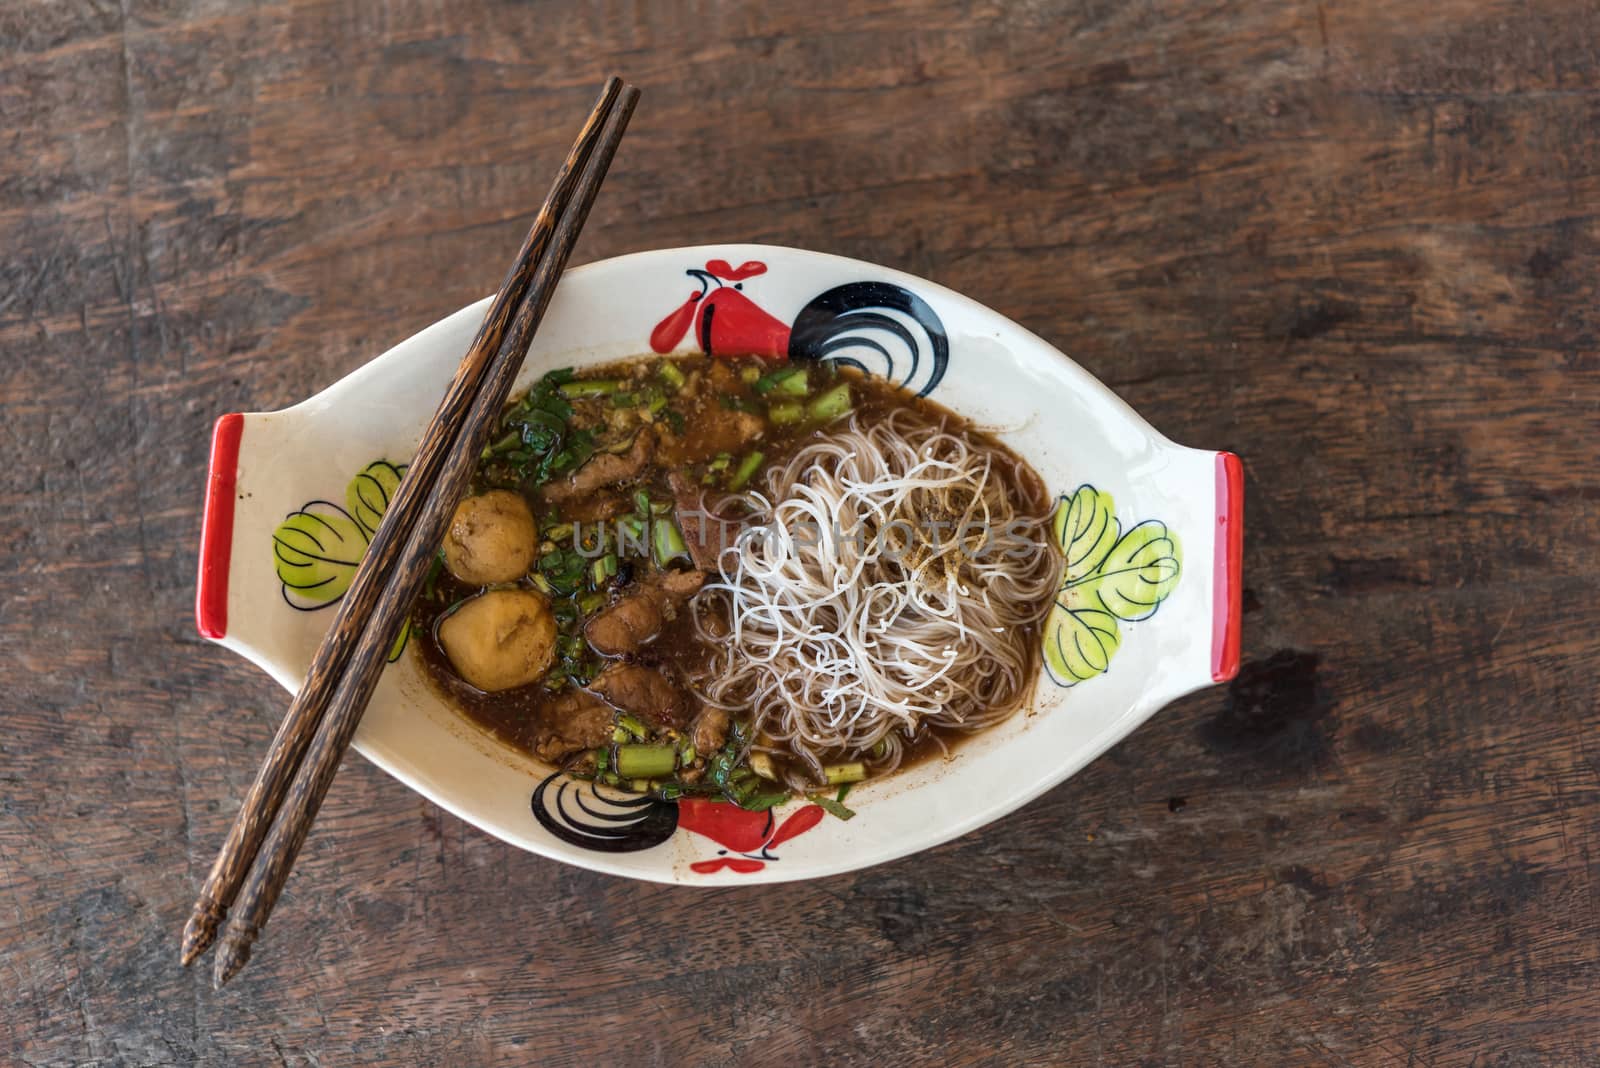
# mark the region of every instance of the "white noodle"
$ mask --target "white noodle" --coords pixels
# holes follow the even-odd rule
[[[897,409],[869,424],[856,414],[763,475],[760,486],[740,498],[751,513],[750,525],[719,560],[720,581],[709,582],[695,599],[694,623],[713,658],[695,687],[708,703],[752,715],[764,750],[793,759],[792,784],[800,789],[822,781],[824,763],[865,759],[875,775],[895,769],[907,746],[934,728],[975,732],[1006,718],[1018,707],[1035,676],[1039,624],[1052,603],[1062,562],[1050,543],[1048,512],[1024,488],[1018,461],[1012,455],[910,409]],[[929,520],[948,521],[935,543]],[[727,634],[707,623],[722,620]]]

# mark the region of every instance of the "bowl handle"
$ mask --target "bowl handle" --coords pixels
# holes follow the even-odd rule
[[[1241,643],[1243,527],[1243,469],[1239,456],[1226,452],[1215,453],[1215,513],[1216,519],[1213,568],[1213,621],[1211,666],[1213,683],[1229,681],[1237,675],[1240,665]]]
[[[244,423],[243,414],[231,413],[220,417],[214,425],[204,508],[196,594],[196,625],[201,636],[214,640],[225,638],[227,630],[228,587],[232,553],[239,449]]]

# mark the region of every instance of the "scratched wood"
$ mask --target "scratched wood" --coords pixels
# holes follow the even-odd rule
[[[1600,1046],[1596,848],[1600,825],[1597,461],[1600,456],[1600,58],[1595,4],[1081,0],[1075,3],[500,4],[479,1],[8,3],[0,4],[0,495],[6,587],[0,621],[0,1059],[29,1064],[1441,1064],[1588,1064]],[[177,931],[286,703],[261,674],[194,636],[191,607],[208,425],[217,413],[290,404],[496,284],[603,75],[616,69],[647,90],[576,259],[717,239],[791,243],[897,265],[976,296],[1066,349],[1175,439],[1243,454],[1249,481],[1244,678],[1174,705],[1076,778],[1000,823],[927,854],[808,886],[690,891],[632,884],[523,855],[467,827],[356,759],[340,775],[251,967],[222,994],[176,965]]]

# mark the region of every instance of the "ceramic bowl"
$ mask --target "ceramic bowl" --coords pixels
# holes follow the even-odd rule
[[[703,885],[813,878],[886,861],[950,840],[1010,812],[1070,776],[1176,697],[1232,677],[1238,667],[1242,480],[1237,457],[1174,445],[1076,364],[1041,339],[974,301],[923,280],[869,263],[781,247],[730,245],[651,251],[582,266],[566,273],[521,373],[519,390],[550,369],[669,351],[844,359],[894,379],[991,429],[1031,462],[1058,498],[1055,529],[1068,563],[1044,636],[1045,660],[1027,711],[959,746],[950,759],[923,763],[849,793],[854,818],[843,822],[803,799],[759,815],[723,803],[646,801],[567,780],[478,732],[438,700],[408,649],[397,650],[354,741],[359,752],[432,801],[508,843],[587,868],[648,880]],[[487,299],[447,316],[304,402],[280,412],[224,415],[215,426],[200,562],[196,620],[202,634],[257,664],[287,689],[296,689],[389,497],[487,307]]]

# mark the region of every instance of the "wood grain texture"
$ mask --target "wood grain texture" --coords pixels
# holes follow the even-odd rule
[[[512,276],[528,276],[521,295],[504,285],[487,313],[472,354],[484,343],[485,366],[476,392],[462,392],[458,400],[466,413],[458,418],[447,410],[456,396],[453,387],[434,420],[450,429],[440,457],[424,457],[430,430],[408,470],[407,479],[415,479],[427,460],[437,460],[437,472],[428,480],[401,485],[340,605],[339,623],[346,620],[363,568],[388,547],[395,554],[388,581],[374,591],[366,625],[351,640],[353,647],[344,675],[330,684],[331,697],[324,716],[307,737],[303,757],[240,888],[233,915],[216,953],[213,983],[220,988],[248,962],[254,942],[277,901],[389,660],[388,656],[417,599],[507,401],[524,358],[551,301],[641,94],[636,87],[608,84],[563,168],[551,197],[537,222],[511,271]],[[408,524],[399,520],[399,507],[409,487],[424,502]],[[570,195],[557,195],[574,172]],[[491,336],[487,324],[501,324]],[[310,686],[310,675],[295,706]],[[588,148],[591,129],[598,135]]]
[[[596,148],[622,82],[610,76],[576,138],[422,438],[306,672],[305,679],[278,728],[200,892],[182,934],[181,961],[187,966],[210,946],[252,867],[292,787],[296,803],[293,821],[294,845],[263,869],[277,872],[264,894],[256,877],[242,906],[241,938],[231,938],[229,960],[216,965],[219,987],[248,959],[250,946],[275,901],[328,785],[313,791],[296,771],[317,734],[343,739],[334,747],[320,746],[320,755],[331,763],[318,775],[330,781],[368,702],[386,656],[380,651],[374,664],[351,671],[359,647],[371,650],[370,631],[383,651],[394,641],[492,425],[550,297],[574,239],[554,253],[562,224],[572,233],[567,206],[574,196],[592,202],[595,187],[580,192],[579,177]],[[350,720],[348,729],[321,727],[345,675],[371,676],[335,713]],[[401,601],[389,593],[410,589]],[[470,428],[475,417],[483,427]]]
[[[557,4],[131,1],[0,5],[0,237],[0,488],[8,585],[0,621],[0,1051],[29,1064],[1087,1064],[1590,1064],[1600,1043],[1596,846],[1600,838],[1600,610],[1597,606],[1600,279],[1600,9],[1585,3],[974,2]],[[697,892],[631,884],[518,854],[446,815],[360,761],[339,776],[252,968],[220,995],[172,961],[173,937],[280,716],[283,695],[255,670],[195,637],[190,615],[208,428],[215,414],[291,404],[494,285],[598,80],[616,69],[647,91],[576,259],[707,240],[773,240],[877,260],[970,293],[1064,348],[1175,439],[1242,454],[1247,474],[1245,680],[1174,704],[1080,775],[1001,823],[915,858],[806,886]]]

